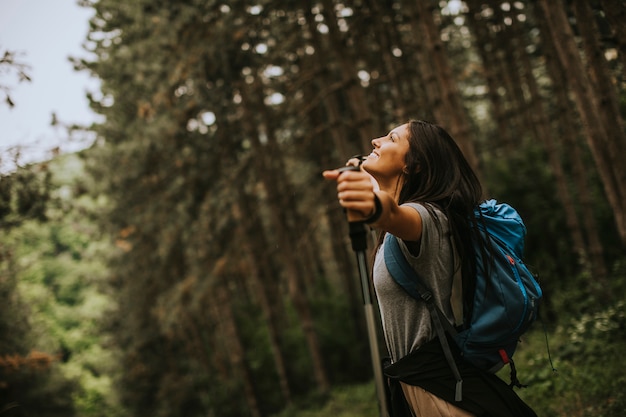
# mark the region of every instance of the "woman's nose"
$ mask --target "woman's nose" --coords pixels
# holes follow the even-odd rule
[[[380,139],[382,138],[375,138],[373,139],[372,139],[371,143],[375,148],[379,147]]]

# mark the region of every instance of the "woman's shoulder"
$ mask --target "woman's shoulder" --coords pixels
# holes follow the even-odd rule
[[[407,202],[407,203],[402,204],[413,208],[420,214],[422,223],[422,233],[429,235],[437,234],[443,236],[449,233],[449,229],[448,218],[444,211],[436,204],[427,202]]]
[[[422,217],[433,218],[433,220],[439,220],[447,218],[445,214],[438,205],[429,202],[415,201],[411,201],[402,204],[402,205],[411,207],[418,211]]]

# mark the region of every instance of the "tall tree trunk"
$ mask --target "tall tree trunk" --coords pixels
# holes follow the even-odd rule
[[[618,58],[620,59],[622,67],[622,73],[626,72],[626,26],[624,23],[626,20],[626,5],[624,1],[610,0],[599,0],[600,4],[604,12],[604,16],[609,24],[614,35],[614,39],[618,47]]]
[[[615,216],[622,218],[617,222],[622,225],[621,236],[624,247],[626,247],[626,169],[623,158],[626,154],[626,134],[624,121],[620,112],[619,99],[616,89],[617,82],[611,74],[608,67],[598,35],[599,31],[592,9],[587,1],[575,0],[573,5],[578,27],[581,37],[587,63],[587,70],[591,84],[591,90],[596,97],[596,104],[601,123],[606,129],[607,139],[612,160],[614,173],[618,185],[621,212]]]
[[[439,30],[435,22],[435,7],[431,1],[422,1],[412,2],[404,1],[406,9],[413,12],[413,19],[411,23],[411,27],[417,39],[420,39],[423,46],[420,58],[420,72],[430,80],[427,90],[429,100],[433,107],[433,112],[437,122],[446,128],[458,144],[468,161],[480,178],[482,176],[474,146],[470,138],[470,128],[466,112],[461,102],[461,97],[449,64],[445,47],[441,42]],[[428,68],[426,63],[431,63],[432,67]]]
[[[578,218],[576,207],[572,194],[569,190],[567,178],[561,159],[563,149],[554,138],[558,137],[558,133],[550,128],[550,122],[547,117],[549,110],[542,99],[539,87],[533,73],[530,58],[523,48],[519,48],[520,64],[524,70],[525,80],[532,101],[525,107],[531,118],[530,125],[534,128],[536,137],[544,143],[549,157],[550,165],[556,181],[556,187],[559,200],[563,205],[569,232],[572,239],[574,252],[579,256],[582,265],[588,265],[591,258],[591,271],[594,276],[601,280],[606,277],[606,269],[603,256],[603,252],[593,214],[588,212],[590,205],[584,206],[586,224],[591,224],[592,228],[586,228],[589,240],[589,247],[585,243],[582,227]],[[523,35],[523,31],[519,29],[520,24],[512,17],[513,21],[512,28],[515,32],[515,38],[520,39]],[[578,194],[589,193],[587,182],[578,185],[585,187]],[[563,87],[554,86],[560,89],[559,95],[563,93]],[[562,95],[563,99],[567,99],[567,95]],[[571,152],[572,148],[566,147]]]
[[[581,211],[584,228],[584,233],[580,232],[581,236],[573,235],[574,249],[579,258],[580,265],[589,271],[601,281],[606,277],[607,270],[604,260],[604,253],[594,212],[594,205],[587,176],[589,168],[585,166],[583,152],[578,140],[579,133],[576,127],[577,123],[572,114],[570,105],[571,101],[567,89],[567,85],[562,75],[568,69],[562,66],[556,55],[556,51],[552,42],[544,42],[546,67],[549,76],[552,82],[557,112],[556,122],[558,123],[560,134],[556,133],[563,143],[562,148],[568,150],[563,154],[570,162],[573,178],[576,188],[576,193]],[[542,19],[538,20],[540,32],[548,34],[547,22]],[[568,218],[573,215],[566,212],[568,224],[574,220]],[[583,246],[578,242],[583,238]]]
[[[403,122],[406,117],[406,110],[404,100],[400,93],[400,78],[396,70],[397,66],[394,61],[398,60],[392,54],[392,46],[389,34],[389,27],[394,27],[388,23],[393,21],[393,16],[389,16],[390,9],[384,6],[382,8],[379,1],[367,1],[370,10],[372,26],[371,30],[376,34],[376,38],[379,43],[379,59],[382,61],[385,77],[389,85],[390,98],[394,104],[392,111],[397,122]]]
[[[507,16],[500,6],[496,5],[493,9],[496,22],[499,28],[499,32],[495,34],[495,42],[499,45],[496,48],[500,56],[501,74],[506,82],[507,97],[509,97],[507,109],[507,117],[511,124],[514,132],[517,132],[512,141],[508,142],[507,151],[512,152],[517,149],[524,136],[522,132],[529,127],[535,127],[530,121],[531,118],[529,113],[534,113],[534,109],[531,109],[526,103],[527,101],[523,89],[523,67],[518,66],[521,55],[525,54],[524,45],[519,38],[520,34],[516,30],[516,16]],[[520,42],[523,44],[520,49]]]
[[[399,81],[402,106],[404,113],[397,112],[401,120],[394,120],[395,123],[409,119],[413,119],[420,118],[428,120],[434,120],[424,89],[424,85],[418,65],[416,65],[415,53],[410,52],[419,49],[419,39],[413,41],[408,43],[403,39],[403,31],[404,21],[403,24],[385,24],[385,28],[390,32],[390,37],[394,45],[400,49],[401,56],[395,57],[394,66],[398,68],[396,72],[401,75]],[[378,103],[382,103],[390,98],[384,96],[374,102]],[[372,58],[377,62],[379,57],[375,56]],[[394,21],[390,15],[390,21]],[[402,17],[406,20],[406,15]],[[379,20],[375,16],[374,20]]]
[[[337,19],[334,10],[333,0],[322,0],[323,8],[322,13],[329,29],[328,36],[329,41],[334,58],[338,64],[340,73],[339,77],[345,84],[346,88],[345,93],[347,105],[351,110],[350,128],[358,132],[358,138],[361,144],[361,148],[367,150],[371,149],[371,141],[374,137],[373,122],[373,117],[367,103],[367,99],[357,77],[358,72],[352,52],[347,46],[341,36],[340,31],[337,25]],[[310,26],[311,30],[315,30],[312,16],[307,12],[308,15],[307,20]],[[311,9],[311,0],[307,1],[309,12]]]
[[[356,334],[356,340],[363,340],[367,337],[365,324],[362,312],[358,289],[356,283],[356,265],[353,261],[353,256],[349,253],[347,240],[348,232],[346,218],[336,200],[335,186],[328,184],[324,184],[329,191],[321,193],[324,197],[321,203],[326,206],[325,214],[328,221],[330,235],[328,239],[336,263],[349,300],[351,314]],[[311,153],[317,158],[321,167],[335,168],[339,161],[333,161],[330,155],[333,149],[339,150],[339,154],[347,158],[349,154],[346,148],[346,144],[342,137],[342,130],[340,124],[341,113],[337,101],[333,95],[327,94],[322,97],[318,106],[308,116],[314,126],[324,126],[328,127],[322,136],[329,136],[331,140],[325,139],[322,146],[315,146]],[[326,72],[320,72],[319,76],[304,88],[305,102],[316,102],[316,92],[323,91],[322,86],[329,82]],[[312,61],[309,66],[316,67]]]
[[[221,258],[216,264],[212,274],[216,279],[213,290],[215,299],[211,302],[207,303],[211,313],[215,320],[220,324],[222,328],[220,332],[223,336],[224,343],[229,355],[227,355],[236,378],[240,379],[243,386],[243,393],[252,417],[261,417],[262,414],[259,407],[259,402],[255,392],[252,374],[245,360],[245,351],[232,307],[232,300],[236,298],[235,294],[230,294],[228,283],[229,278],[226,266],[229,261],[225,258]]]
[[[562,66],[568,69],[562,74],[571,88],[578,111],[581,118],[586,137],[603,184],[606,195],[613,212],[618,231],[624,245],[626,245],[626,191],[623,186],[626,182],[626,169],[623,163],[623,144],[612,142],[599,114],[597,105],[599,101],[587,76],[570,26],[563,5],[562,1],[539,0],[539,6],[537,10],[541,12],[540,18],[546,19],[549,32],[545,34],[548,41],[553,43]]]
[[[307,103],[317,103],[317,109],[309,109],[309,117],[313,126],[326,126],[323,130],[315,130],[313,134],[331,138],[324,140],[325,147],[316,147],[312,154],[319,155],[320,166],[324,168],[332,168],[344,163],[354,152],[349,150],[356,144],[356,153],[371,150],[372,128],[364,124],[356,138],[353,132],[353,123],[346,124],[345,120],[352,114],[365,111],[363,122],[369,121],[369,111],[362,91],[355,78],[356,70],[350,67],[355,64],[348,61],[341,44],[340,36],[334,27],[330,43],[335,46],[329,51],[320,33],[316,30],[314,17],[308,8],[307,21],[313,45],[318,52],[315,57],[310,58],[305,67],[310,68],[320,67],[318,74],[304,90]],[[325,199],[327,217],[331,234],[330,240],[332,249],[350,301],[350,308],[357,340],[366,340],[366,328],[360,300],[360,291],[357,287],[356,266],[353,262],[353,256],[348,251],[349,246],[347,224],[345,216],[337,205],[335,192],[323,194],[331,197]],[[340,60],[339,77],[328,66],[322,70],[319,64]],[[359,103],[352,103],[353,99],[348,99],[348,110],[341,104],[346,102],[346,97],[356,97]],[[333,83],[336,78],[340,79],[339,88],[328,89]],[[339,154],[339,161],[333,161],[328,156],[332,153]],[[362,354],[367,358],[368,350],[354,350],[357,355]],[[331,20],[334,26],[334,15],[326,13],[326,20]],[[352,94],[342,93],[343,89],[352,90]]]
[[[266,143],[262,145],[260,136],[253,140],[258,152],[263,152],[264,156],[270,155],[272,157],[266,160],[271,174],[274,178],[273,183],[265,183],[265,187],[271,185],[275,198],[268,200],[274,205],[273,209],[281,219],[285,229],[290,237],[291,243],[290,250],[298,255],[296,259],[299,272],[299,278],[302,282],[303,288],[309,290],[313,288],[317,277],[323,271],[322,263],[318,255],[319,251],[315,250],[312,245],[310,222],[305,220],[300,213],[300,203],[304,198],[299,196],[305,194],[305,191],[300,191],[300,195],[294,188],[291,181],[291,173],[286,166],[282,154],[283,154],[277,141],[275,127],[277,118],[268,112],[268,108],[259,103],[260,117],[267,122],[259,125],[257,133],[264,136]]]
[[[271,205],[269,211],[271,225],[273,229],[284,260],[284,274],[287,281],[289,294],[299,317],[311,357],[314,377],[320,391],[327,392],[330,386],[324,361],[310,305],[306,295],[307,291],[302,282],[302,272],[297,257],[302,256],[293,250],[294,234],[288,229],[295,226],[285,219],[284,212],[288,210],[295,210],[294,206],[284,205],[286,195],[290,194],[285,181],[285,171],[277,171],[276,159],[281,158],[279,152],[271,152],[263,147],[267,146],[262,142],[261,135],[268,140],[268,131],[261,132],[252,113],[262,110],[263,104],[257,101],[262,96],[259,87],[247,87],[251,91],[243,90],[244,96],[244,111],[243,128],[250,140],[255,156],[254,160],[256,171],[259,175],[258,179],[264,190]]]
[[[238,189],[238,196],[239,202],[233,211],[234,218],[239,227],[241,247],[241,255],[249,266],[246,272],[252,283],[254,293],[259,303],[268,327],[270,348],[273,356],[281,392],[286,404],[291,404],[292,398],[285,357],[280,343],[282,323],[280,311],[281,302],[279,290],[277,269],[270,265],[272,258],[268,253],[269,244],[259,215],[258,206],[244,189]]]
[[[495,37],[489,29],[489,20],[481,15],[481,7],[483,3],[481,0],[471,0],[467,2],[469,7],[468,20],[468,24],[475,34],[476,42],[475,42],[483,64],[481,68],[487,84],[487,93],[491,106],[491,112],[496,123],[498,139],[503,144],[508,144],[513,143],[514,139],[511,127],[511,122],[506,111],[505,99],[499,94],[500,87],[506,83],[502,79],[501,63],[496,48]]]

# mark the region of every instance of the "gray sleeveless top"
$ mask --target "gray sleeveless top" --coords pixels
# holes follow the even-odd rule
[[[424,303],[409,296],[391,277],[385,265],[383,253],[384,243],[379,248],[375,256],[373,272],[373,280],[378,302],[387,349],[393,363],[415,350],[420,346],[437,336],[431,325],[430,315]],[[451,299],[454,270],[453,254],[447,218],[441,211],[435,209],[436,219],[422,204],[406,203],[421,214],[423,228],[419,252],[416,256],[411,255],[403,241],[399,241],[402,250],[409,263],[419,275],[427,287],[431,289],[435,302],[450,322],[455,322],[450,299]]]

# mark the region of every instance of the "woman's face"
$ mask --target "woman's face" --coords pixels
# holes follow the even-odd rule
[[[406,166],[405,163],[405,157],[409,149],[409,133],[408,124],[404,124],[393,129],[385,136],[378,138],[372,140],[373,150],[362,165],[364,169],[380,182],[382,180],[394,180],[404,175]]]

